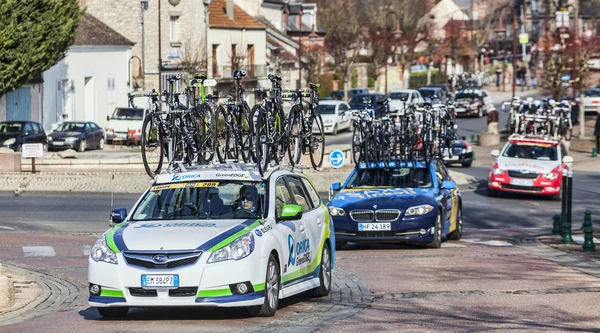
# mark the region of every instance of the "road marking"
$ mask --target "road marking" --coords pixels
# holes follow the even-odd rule
[[[468,246],[460,244],[452,243],[442,243],[441,246],[443,248],[464,248]]]
[[[0,229],[5,230],[12,230],[10,231],[14,230],[14,228],[5,226],[0,226]]]
[[[25,257],[52,257],[56,256],[56,254],[54,250],[51,246],[25,246],[23,247],[22,247],[24,254]]]
[[[477,242],[478,244],[482,244],[490,246],[501,247],[512,247],[513,245],[513,244],[508,242],[495,240],[491,240],[487,241]]]
[[[83,253],[85,256],[89,256],[91,252],[92,246],[93,245],[85,245],[81,246],[83,247]]]
[[[584,235],[572,235],[572,238],[575,243],[582,244],[584,243]],[[597,240],[594,236],[593,242],[594,240],[594,243],[598,243],[598,238]]]

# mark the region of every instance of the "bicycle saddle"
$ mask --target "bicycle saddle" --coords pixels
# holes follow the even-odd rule
[[[195,74],[194,77],[194,79],[200,82],[204,82],[207,78],[207,75],[205,74]]]
[[[233,75],[234,79],[239,80],[247,75],[247,72],[244,70],[237,70],[233,72]]]
[[[268,77],[269,80],[271,81],[278,80],[276,81],[281,81],[282,79],[280,75],[276,74],[269,74]]]
[[[172,83],[176,81],[178,81],[182,78],[181,77],[180,75],[170,75],[167,79],[168,81]]]
[[[320,86],[320,84],[316,83],[309,83],[309,87],[313,89],[319,88]]]

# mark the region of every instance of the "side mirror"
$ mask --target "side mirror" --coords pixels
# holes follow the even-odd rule
[[[302,208],[301,206],[292,204],[287,204],[289,205],[284,205],[282,209],[281,215],[278,220],[281,221],[299,220],[302,216],[303,215]]]
[[[127,210],[124,208],[120,208],[112,210],[110,217],[109,226],[112,227],[118,224],[123,222],[126,219],[127,215]]]
[[[107,115],[106,120],[109,121],[110,120],[110,116]]]
[[[456,185],[454,181],[447,180],[443,180],[441,188],[444,189],[449,189],[447,190],[455,189],[456,187]]]
[[[495,149],[491,151],[490,154],[491,156],[498,157],[500,154],[499,150]]]
[[[25,131],[24,136],[29,136],[30,134],[30,132],[26,132]]]
[[[339,182],[338,182],[331,184],[331,187],[330,187],[332,191],[339,191],[341,188],[341,183]]]
[[[562,160],[563,163],[570,167],[574,161],[573,157],[569,156],[564,156]]]

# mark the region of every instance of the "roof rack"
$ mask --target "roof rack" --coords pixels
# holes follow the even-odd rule
[[[561,141],[557,139],[556,139],[549,135],[545,135],[523,134],[518,134],[516,133],[509,136],[508,140],[523,140],[536,141],[548,143],[557,143]]]
[[[178,170],[166,170],[162,173],[156,176],[167,174],[181,173],[197,171],[206,171],[210,170],[219,171],[232,171],[255,172],[258,174],[258,167],[256,163],[247,163],[234,160],[227,160],[223,163],[216,163],[213,161],[208,164],[199,165],[195,165],[184,167],[180,165]],[[273,172],[280,170],[286,170],[293,171],[298,170],[303,173],[304,170],[311,169],[310,167],[303,165],[279,164],[280,165],[269,166],[266,173],[261,177],[264,179],[268,178]],[[320,171],[319,167],[316,171]]]
[[[403,161],[399,160],[397,161],[389,161],[369,162],[368,164],[364,162],[359,162],[357,166],[358,169],[379,169],[400,168],[404,168],[402,167],[411,168],[427,168],[427,161]]]

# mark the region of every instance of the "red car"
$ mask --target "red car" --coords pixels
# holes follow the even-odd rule
[[[562,174],[563,170],[567,169],[573,160],[567,153],[562,141],[522,136],[511,136],[501,151],[493,150],[490,155],[497,157],[489,171],[488,180],[488,196],[492,197],[497,196],[499,191],[536,194],[556,197],[560,196]]]

